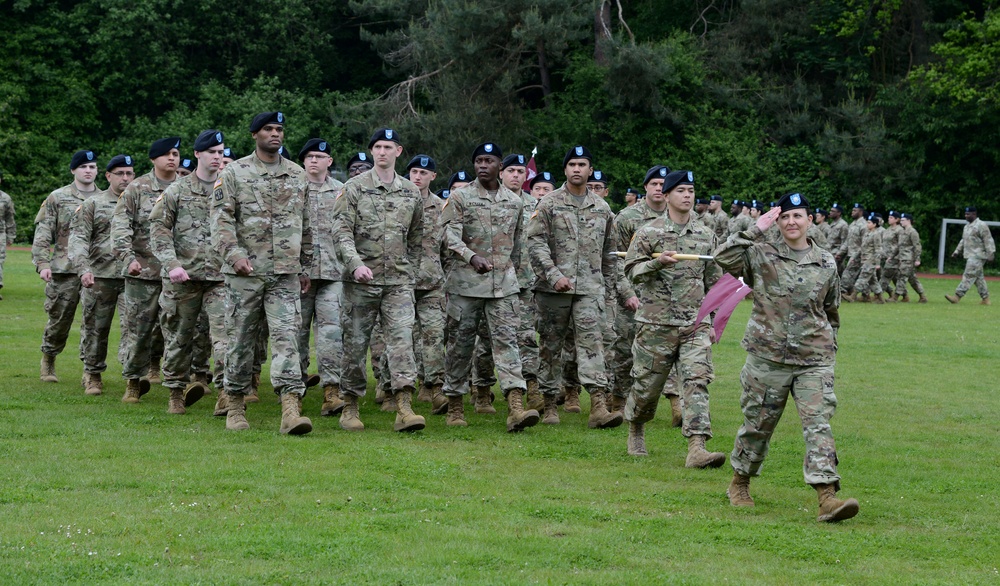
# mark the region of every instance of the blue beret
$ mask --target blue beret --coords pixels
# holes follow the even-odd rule
[[[120,154],[113,157],[106,166],[106,171],[110,172],[114,169],[120,167],[133,167],[134,163],[133,158],[128,155]]]
[[[477,146],[473,153],[472,158],[473,162],[478,157],[484,155],[489,155],[501,160],[503,159],[502,149],[497,144],[490,142],[486,142]]]
[[[96,156],[94,152],[90,150],[80,150],[73,154],[70,165],[70,171],[74,170],[80,166],[87,163],[96,163]]]
[[[374,144],[379,141],[390,141],[400,145],[401,141],[398,133],[392,129],[384,128],[375,132],[369,141],[368,148],[371,149]]]
[[[224,144],[224,136],[222,132],[214,129],[206,130],[199,134],[194,143],[194,152],[203,152],[209,149]]]
[[[150,147],[148,155],[151,160],[167,154],[172,150],[180,148],[181,141],[180,137],[166,137],[153,142]]]
[[[250,132],[253,133],[257,132],[264,126],[268,124],[276,124],[285,125],[285,118],[282,112],[264,112],[257,115],[253,118],[249,128]]]
[[[586,159],[592,162],[592,157],[590,152],[586,147],[578,145],[569,150],[564,157],[563,165],[564,167],[573,159]]]
[[[406,168],[407,171],[415,167],[427,170],[432,172],[436,171],[436,161],[428,155],[424,154],[418,154],[410,160]]]

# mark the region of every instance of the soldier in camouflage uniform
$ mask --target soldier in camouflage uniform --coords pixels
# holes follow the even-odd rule
[[[823,235],[824,239],[828,239],[830,232],[830,225],[826,220],[828,215],[827,211],[820,208],[816,208],[813,210],[814,226]]]
[[[622,421],[621,414],[608,411],[608,379],[606,373],[602,335],[607,289],[615,286],[617,260],[612,224],[613,215],[607,203],[586,189],[592,158],[586,147],[576,146],[567,153],[563,161],[567,182],[540,201],[529,222],[528,243],[532,265],[538,278],[535,286],[540,344],[539,386],[544,398],[544,423],[559,424],[556,402],[562,365],[561,351],[568,331],[572,328],[574,332],[579,378],[591,395],[591,411],[587,426],[593,428],[617,427]]]
[[[36,220],[36,227],[32,248],[32,260],[42,280],[46,282],[45,292],[46,296],[45,308],[48,319],[43,335],[40,380],[47,382],[58,382],[55,372],[55,357],[64,349],[80,298],[80,279],[69,258],[68,251],[69,238],[72,220],[75,213],[85,199],[100,192],[94,183],[97,173],[96,155],[91,151],[76,151],[71,160],[70,170],[74,177],[74,182],[51,193],[44,202]],[[87,339],[81,339],[81,348],[87,344]]]
[[[841,285],[843,295],[854,292],[856,282],[862,270],[861,252],[863,242],[867,229],[867,223],[865,210],[861,203],[855,203],[851,210],[852,222],[849,226],[847,236],[847,255]]]
[[[894,286],[899,276],[899,247],[903,232],[900,222],[900,213],[892,209],[888,215],[888,221],[889,227],[883,235],[882,248],[884,264],[880,281],[880,287],[889,297],[886,301],[893,302],[897,301],[898,295],[894,290]]]
[[[899,240],[899,259],[900,269],[895,291],[900,302],[909,302],[906,285],[909,284],[919,295],[919,303],[927,303],[927,298],[922,285],[915,275],[915,268],[919,266],[922,252],[920,236],[912,226],[912,216],[907,213],[902,213],[900,221],[902,230]]]
[[[417,431],[425,426],[424,418],[412,412],[412,399],[417,377],[413,345],[414,303],[413,290],[422,250],[423,222],[423,200],[416,186],[396,173],[393,165],[403,149],[398,133],[391,129],[381,129],[372,136],[368,146],[376,167],[349,180],[335,204],[335,245],[344,267],[345,308],[344,313],[344,356],[341,373],[341,398],[347,402],[340,418],[341,427],[351,432],[365,429],[358,412],[358,399],[366,394],[367,380],[365,365],[373,328],[380,319],[387,342],[387,362],[397,413],[394,429],[398,431]]]
[[[253,153],[228,165],[216,181],[212,199],[211,234],[213,247],[221,253],[226,292],[225,328],[227,340],[225,387],[227,399],[226,429],[237,431],[248,429],[245,398],[251,391],[253,365],[261,327],[267,324],[272,355],[270,374],[274,392],[280,396],[282,411],[279,433],[299,435],[312,431],[311,420],[301,416],[300,400],[305,390],[301,375],[297,335],[301,324],[300,293],[310,287],[309,271],[313,258],[312,240],[308,208],[306,179],[302,168],[277,153],[284,140],[284,114],[275,110],[254,116],[249,129],[256,145]]]
[[[676,253],[710,255],[718,243],[714,230],[693,217],[691,210],[695,196],[693,172],[673,171],[667,175],[662,187],[667,203],[667,212],[636,230],[625,260],[625,270],[641,302],[635,316],[638,326],[633,348],[633,385],[625,409],[625,419],[629,422],[628,453],[634,456],[646,456],[644,424],[654,418],[661,391],[671,370],[682,370],[683,408],[683,435],[688,438],[688,452],[685,466],[693,468],[720,467],[725,461],[725,454],[707,452],[704,445],[712,436],[710,419],[708,386],[714,378],[711,353],[711,319],[707,317],[699,324],[695,320],[705,294],[720,278],[721,272],[716,264],[697,261],[678,264],[672,255]]]
[[[859,275],[856,281],[856,297],[854,292],[843,297],[849,301],[870,302],[880,304],[884,303],[877,275],[881,253],[881,243],[878,231],[878,220],[875,214],[871,213],[865,221],[867,228],[862,240],[861,249],[858,256],[861,267]]]
[[[727,234],[730,235],[747,229],[752,225],[752,221],[750,217],[750,202],[734,200],[731,209],[732,217],[728,220],[727,229]]]
[[[749,492],[750,477],[759,475],[774,430],[791,395],[800,416],[806,447],[803,470],[806,483],[816,488],[819,502],[819,521],[839,521],[856,516],[859,506],[855,499],[836,499],[840,478],[836,469],[838,460],[830,423],[837,404],[834,388],[834,371],[839,323],[839,281],[835,259],[830,253],[813,245],[807,236],[808,202],[798,193],[786,195],[749,230],[732,236],[715,253],[716,262],[725,270],[754,288],[753,306],[742,344],[748,355],[741,377],[742,387],[741,406],[745,419],[737,434],[731,458],[734,475],[726,494],[733,506],[755,506]],[[784,240],[776,244],[765,243],[761,234],[777,220]]]
[[[838,271],[842,274],[844,269],[848,251],[848,239],[849,227],[846,221],[842,218],[843,208],[838,203],[834,203],[829,210],[830,223],[829,224],[827,249],[833,254],[838,265]]]
[[[6,250],[8,246],[12,245],[16,236],[15,211],[11,197],[0,189],[0,291],[3,287],[3,267],[6,257]],[[0,184],[2,184],[2,172],[0,172]],[[0,300],[3,300],[2,295],[0,295]]]
[[[956,258],[961,254],[966,260],[966,266],[960,283],[956,290],[954,295],[946,295],[946,299],[951,303],[958,303],[974,283],[981,298],[981,305],[991,305],[988,289],[983,270],[985,262],[993,262],[995,255],[995,244],[988,226],[978,219],[978,212],[977,208],[970,206],[965,208],[965,218],[968,224],[963,227],[963,237],[951,257]]]
[[[197,324],[203,311],[209,316],[209,333],[216,364],[225,363],[226,344],[225,325],[225,292],[221,270],[221,260],[211,242],[211,200],[223,156],[224,138],[222,132],[212,129],[200,133],[194,144],[195,170],[171,184],[157,200],[150,214],[150,246],[161,265],[162,287],[159,318],[166,345],[163,363],[164,386],[170,391],[168,414],[182,414],[209,391],[204,381],[191,379],[194,340],[200,334]]]
[[[713,229],[720,242],[726,238],[728,230],[728,216],[722,208],[723,200],[722,195],[712,195],[709,200],[709,205],[706,224]]]
[[[305,385],[309,388],[311,381],[307,374],[309,365],[310,351],[309,339],[310,330],[314,329],[315,342],[319,376],[324,392],[321,416],[335,416],[342,411],[344,404],[340,397],[340,370],[343,357],[343,334],[341,321],[343,293],[342,266],[336,255],[333,234],[333,206],[343,187],[342,183],[330,177],[328,171],[333,162],[330,145],[325,139],[313,138],[306,142],[297,156],[305,169],[308,189],[308,207],[313,247],[313,262],[309,272],[310,287],[301,293],[301,324],[298,337],[300,365]]]
[[[124,293],[123,267],[114,254],[111,239],[111,221],[120,196],[134,177],[133,158],[127,155],[117,155],[111,159],[106,167],[105,177],[109,184],[109,188],[83,201],[73,219],[69,241],[69,257],[79,276],[83,288],[82,293],[83,314],[82,355],[84,370],[82,381],[86,395],[100,395],[103,390],[102,374],[107,368],[108,338],[119,299]]]

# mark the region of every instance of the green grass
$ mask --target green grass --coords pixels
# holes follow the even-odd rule
[[[953,307],[942,298],[957,282],[928,279],[928,305],[844,306],[836,390],[841,405],[833,422],[845,495],[861,501],[859,517],[837,525],[817,524],[815,492],[802,483],[802,434],[793,408],[778,427],[762,477],[753,481],[754,510],[734,510],[723,495],[732,469],[685,470],[685,441],[660,418],[647,428],[648,459],[625,456],[625,430],[588,431],[584,415],[563,415],[559,427],[539,426],[519,435],[506,435],[502,417],[469,414],[470,428],[449,429],[422,404],[429,427],[413,436],[391,432],[392,415],[379,412],[369,397],[362,406],[365,433],[343,433],[334,418],[318,418],[319,392],[304,400],[315,430],[304,438],[278,435],[279,408],[266,385],[261,403],[249,407],[250,432],[227,433],[207,397],[182,416],[167,416],[165,389],[156,386],[138,407],[121,404],[120,365],[111,361],[104,396],[88,399],[81,391],[76,332],[58,363],[59,384],[38,381],[43,289],[24,250],[8,254],[0,313],[0,578],[3,583],[145,583],[610,584],[614,583],[911,584],[1000,583],[1000,500],[997,308],[979,307],[975,294]],[[711,387],[715,436],[708,447],[729,453],[740,420],[738,374],[746,354],[738,346],[749,305],[742,303],[715,355],[717,380]]]

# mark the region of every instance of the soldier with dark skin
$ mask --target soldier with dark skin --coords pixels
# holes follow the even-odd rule
[[[961,254],[966,260],[966,265],[961,281],[954,294],[945,296],[950,303],[957,304],[974,284],[981,299],[981,305],[991,305],[988,288],[983,271],[983,267],[986,262],[993,262],[995,255],[995,243],[987,225],[978,219],[978,211],[976,207],[969,206],[964,209],[967,225],[963,227],[963,237],[952,254],[952,258],[958,258]]]
[[[828,241],[827,248],[833,254],[838,266],[838,270],[842,273],[845,267],[845,261],[847,257],[848,247],[848,237],[849,227],[846,221],[842,218],[843,209],[838,203],[834,203],[829,210],[829,216]]]

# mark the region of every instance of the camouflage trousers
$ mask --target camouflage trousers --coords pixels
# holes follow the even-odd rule
[[[626,403],[624,414],[625,420],[644,423],[654,418],[661,394],[671,371],[680,372],[682,383],[682,432],[683,436],[700,435],[712,437],[708,386],[714,379],[711,342],[709,332],[711,326],[706,323],[683,327],[638,323],[636,336],[633,345],[633,363],[631,374],[634,383]]]
[[[387,360],[385,354],[386,349],[385,338],[383,334],[383,328],[381,320],[377,320],[373,329],[370,341],[371,364],[374,378],[380,384],[384,381],[387,383],[382,387],[388,390],[388,374],[383,372],[383,366]]]
[[[414,347],[418,376],[424,385],[443,385],[445,369],[444,334],[446,325],[445,296],[443,288],[432,290],[418,290],[414,291],[415,301]]]
[[[308,372],[310,361],[310,348],[309,341],[311,326],[314,332],[318,370],[323,386],[340,384],[341,363],[343,359],[342,303],[344,287],[342,282],[329,280],[313,280],[309,290],[301,294],[302,322],[298,337],[300,368],[302,373]]]
[[[161,291],[161,281],[144,280],[125,277],[125,321],[127,329],[123,334],[127,339],[123,364],[123,377],[127,380],[140,378],[146,375],[150,365],[155,336],[158,331],[159,313],[159,298]]]
[[[790,365],[774,362],[749,354],[741,374],[742,392],[740,400],[744,421],[737,433],[731,458],[731,465],[737,473],[746,476],[758,476],[768,451],[771,437],[791,394],[800,418],[806,446],[803,468],[805,482],[810,485],[837,483],[840,479],[836,469],[838,462],[830,421],[836,409],[837,401],[834,391],[834,366],[808,366]]]
[[[533,291],[529,289],[522,289],[517,297],[516,309],[519,319],[517,334],[518,351],[521,362],[522,374],[525,380],[537,380],[539,353],[536,328],[536,310]],[[478,386],[491,386],[496,383],[493,349],[487,321],[481,319],[475,346],[473,369],[473,385]],[[575,358],[572,365],[575,372]]]
[[[880,281],[880,287],[883,292],[891,295],[894,291],[894,285],[899,280],[900,268],[898,264],[892,265],[887,264],[882,271]]]
[[[271,349],[270,379],[276,394],[294,393],[301,396],[305,390],[301,376],[298,348],[298,334],[301,318],[300,299],[301,287],[297,275],[282,274],[257,277],[246,277],[226,274],[225,279],[226,300],[225,311],[225,329],[228,342],[225,364],[225,390],[230,395],[250,394],[255,359],[258,353],[261,328],[267,327]]]
[[[620,397],[627,397],[633,385],[633,380],[631,372],[633,367],[633,345],[636,335],[635,312],[623,307],[619,307],[617,313],[614,326],[615,338],[610,348],[610,363],[614,381],[612,388],[613,394]]]
[[[522,373],[517,337],[520,321],[517,311],[518,303],[517,296],[511,295],[501,298],[475,298],[450,293],[448,300],[447,314],[448,342],[445,362],[444,393],[449,396],[461,396],[469,393],[469,379],[472,367],[474,344],[470,344],[483,322],[487,325],[489,338],[501,388],[505,396],[512,389],[526,389],[526,383]]]
[[[603,337],[605,321],[604,296],[548,293],[538,291],[535,296],[538,313],[539,353],[540,357],[538,377],[539,387],[542,393],[552,395],[559,393],[562,376],[564,343],[569,331],[573,331],[579,381],[591,392],[609,388],[605,367]]]
[[[854,285],[855,291],[860,294],[871,294],[880,295],[882,292],[877,275],[878,265],[874,263],[864,263]]]
[[[61,353],[64,349],[73,324],[77,307],[80,301],[80,294],[81,286],[79,277],[75,274],[63,273],[52,273],[51,280],[46,283],[45,288],[46,299],[44,305],[48,320],[43,333],[41,352],[50,356],[55,356]],[[82,350],[85,340],[81,338],[81,359]]]
[[[0,243],[0,288],[4,287],[3,272],[3,266],[5,262],[6,258],[6,243],[4,237],[0,237],[0,239],[4,241]]]
[[[855,289],[855,284],[862,270],[862,265],[860,255],[853,255],[846,261],[841,282],[841,290],[842,294],[846,294]]]
[[[962,276],[962,279],[956,290],[956,295],[960,298],[966,294],[974,284],[980,297],[985,300],[989,297],[989,293],[986,281],[984,277],[984,260],[971,258],[966,260],[966,266]]]
[[[416,367],[413,349],[414,303],[412,286],[404,285],[383,286],[344,282],[345,295],[342,326],[344,334],[344,350],[341,371],[341,395],[365,396],[367,388],[367,372],[365,366],[375,324],[381,321],[386,344],[386,355],[390,385],[393,392],[414,388],[416,380]]]
[[[81,350],[85,373],[93,374],[103,373],[107,368],[108,340],[119,298],[124,294],[124,279],[94,278],[94,284],[89,288],[83,288],[81,293],[83,322],[81,332]]]
[[[197,326],[203,311],[209,316],[209,344],[216,364],[224,364],[226,351],[225,320],[226,291],[222,281],[198,281],[192,280],[182,283],[173,283],[164,278],[160,298],[160,325],[164,335],[165,349],[162,367],[163,385],[170,389],[184,389],[190,381],[195,341],[201,335]]]
[[[924,295],[924,290],[920,282],[915,275],[915,267],[910,263],[905,263],[900,269],[895,286],[895,291],[899,296],[907,296],[907,290],[906,285],[908,284],[920,295]]]
[[[192,374],[202,376],[207,380],[211,380],[218,390],[224,387],[224,370],[225,342],[223,342],[223,348],[222,359],[216,361],[213,368],[211,361],[213,354],[213,340],[211,334],[210,318],[204,306],[196,322],[196,332],[192,345],[192,361],[190,369]],[[224,340],[225,333],[224,325],[221,331]],[[224,302],[225,298],[224,291],[222,295]],[[224,317],[224,308],[222,316]]]

